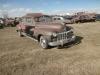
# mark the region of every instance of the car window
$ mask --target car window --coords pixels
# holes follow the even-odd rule
[[[52,18],[50,17],[46,17],[45,16],[41,17],[35,18],[35,22],[48,22],[52,21]]]
[[[34,20],[31,18],[24,18],[23,20],[22,18],[22,22],[28,25],[34,25]]]

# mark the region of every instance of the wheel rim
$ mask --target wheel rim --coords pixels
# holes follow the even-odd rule
[[[43,48],[46,48],[46,40],[45,39],[41,39],[40,43]]]

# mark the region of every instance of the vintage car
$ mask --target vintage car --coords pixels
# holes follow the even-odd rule
[[[20,36],[27,36],[32,38],[33,39],[34,39],[40,43],[41,47],[45,49],[51,46],[62,46],[67,43],[74,41],[75,41],[75,36],[73,30],[73,28],[69,26],[63,25],[59,23],[55,23],[51,21],[53,20],[50,21],[51,18],[50,18],[46,16],[40,16],[36,17],[32,16],[25,16],[22,18],[22,22],[20,22],[17,26],[18,31]],[[46,22],[44,18],[48,18],[46,20]]]

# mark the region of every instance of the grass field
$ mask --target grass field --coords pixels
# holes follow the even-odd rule
[[[57,49],[56,47],[49,49],[45,50],[41,48],[37,42],[31,40],[31,39],[24,37],[19,37],[16,31],[16,28],[12,27],[7,27],[3,29],[0,29],[0,75],[100,75],[100,22],[97,22],[93,23],[89,23],[77,24],[73,24],[70,26],[74,27],[75,34],[77,35],[79,39],[76,41],[82,41],[78,44],[76,44],[69,46],[70,47],[65,46],[61,49]]]

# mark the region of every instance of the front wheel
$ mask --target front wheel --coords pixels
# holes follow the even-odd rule
[[[47,39],[43,36],[41,36],[40,39],[40,44],[42,48],[47,49],[48,47],[48,43]]]

